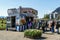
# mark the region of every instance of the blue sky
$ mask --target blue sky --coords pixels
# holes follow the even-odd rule
[[[60,0],[0,0],[0,16],[7,16],[8,14],[7,13],[7,9],[14,8],[18,8],[19,6],[26,7],[30,7],[35,9],[38,10],[38,17],[41,18],[45,15],[43,14],[47,14],[45,13],[49,14],[50,13],[58,7],[60,7]]]

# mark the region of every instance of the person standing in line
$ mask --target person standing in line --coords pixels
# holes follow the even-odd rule
[[[58,35],[59,33],[59,27],[60,25],[58,20],[57,22],[56,28],[57,30]]]
[[[52,21],[48,21],[48,26],[51,32],[51,29]]]
[[[40,29],[39,26],[39,20],[37,23],[37,27],[35,28]]]
[[[46,26],[45,22],[42,22],[42,28],[44,34],[45,32],[45,24]]]
[[[35,30],[37,27],[37,20],[34,20],[34,24],[33,25]]]
[[[41,28],[42,23],[43,22],[39,21],[39,28]]]
[[[45,25],[46,23],[45,27],[45,31],[47,31],[48,25],[46,20],[46,22]]]
[[[31,21],[29,22],[28,23],[28,29],[31,29],[32,25]]]
[[[31,29],[32,27],[32,23],[31,19],[29,19],[28,24],[28,29]]]
[[[32,23],[32,29],[34,29],[34,20]]]
[[[54,27],[55,23],[56,22],[52,21],[51,30],[52,33],[54,33]]]

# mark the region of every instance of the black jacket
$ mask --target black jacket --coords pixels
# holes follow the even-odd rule
[[[60,26],[59,22],[60,23],[58,20],[56,27],[58,29]]]

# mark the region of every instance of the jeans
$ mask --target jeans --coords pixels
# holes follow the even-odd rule
[[[45,32],[45,27],[42,27],[43,33]]]
[[[54,32],[54,26],[52,26],[51,31],[52,32]]]

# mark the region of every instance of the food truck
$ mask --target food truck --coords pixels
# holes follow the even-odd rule
[[[9,30],[9,29],[18,30],[16,31],[21,30],[22,30],[21,25],[22,25],[21,20],[23,20],[23,19],[27,22],[28,22],[30,18],[32,22],[34,18],[37,18],[37,12],[38,14],[37,10],[36,10],[32,8],[28,8],[18,7],[20,8],[15,9],[17,8],[8,9],[7,12],[8,13],[7,20],[7,25],[6,29]]]

